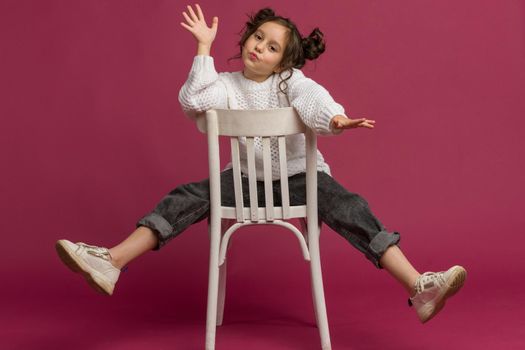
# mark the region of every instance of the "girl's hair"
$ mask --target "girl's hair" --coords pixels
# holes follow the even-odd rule
[[[288,18],[276,15],[272,9],[268,8],[263,8],[254,15],[249,15],[249,20],[243,30],[244,31],[239,42],[240,53],[231,59],[242,58],[242,48],[249,37],[263,24],[267,22],[274,22],[283,26],[289,30],[287,42],[280,65],[279,78],[281,79],[279,83],[279,88],[281,92],[286,93],[287,87],[286,81],[290,79],[293,73],[293,68],[301,69],[305,64],[307,59],[313,60],[319,57],[325,50],[325,42],[323,38],[323,33],[316,27],[308,37],[302,37],[294,23]],[[288,70],[289,73],[284,79],[282,74]]]

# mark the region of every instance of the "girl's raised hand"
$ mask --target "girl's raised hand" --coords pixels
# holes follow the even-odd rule
[[[366,119],[367,118],[352,119],[339,115],[333,117],[331,122],[334,129],[340,129],[338,130],[346,129],[362,127],[370,128],[374,128],[375,121]]]
[[[184,12],[182,13],[185,19],[186,23],[182,22],[181,21],[181,25],[193,34],[193,35],[200,45],[210,46],[214,40],[217,32],[218,22],[218,17],[213,17],[211,29],[207,24],[202,11],[199,5],[195,4],[196,9],[197,13],[196,14],[192,7],[188,5],[187,8],[188,13]]]

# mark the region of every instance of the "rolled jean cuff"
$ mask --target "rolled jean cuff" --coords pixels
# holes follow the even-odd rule
[[[168,242],[170,237],[173,237],[172,233],[173,229],[169,222],[161,216],[155,213],[150,213],[141,219],[137,222],[136,227],[143,226],[150,228],[157,236],[158,240],[158,245],[152,250],[158,250]]]
[[[400,234],[397,232],[390,233],[386,231],[380,231],[372,240],[369,245],[366,256],[378,269],[384,268],[380,265],[379,261],[385,252],[390,246],[399,244],[400,238]]]

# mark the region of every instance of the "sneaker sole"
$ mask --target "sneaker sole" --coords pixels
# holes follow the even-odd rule
[[[435,306],[425,315],[421,316],[421,322],[425,323],[432,319],[445,306],[446,300],[456,294],[461,288],[464,284],[467,275],[466,270],[462,267],[457,265],[452,268],[453,270],[451,276],[447,282],[447,288],[444,288],[442,293],[436,297],[435,302]]]
[[[114,287],[103,278],[99,272],[93,269],[75,254],[67,245],[66,240],[58,240],[55,247],[59,257],[64,264],[71,270],[76,273],[80,273],[86,280],[90,286],[98,292],[105,295],[112,295]]]

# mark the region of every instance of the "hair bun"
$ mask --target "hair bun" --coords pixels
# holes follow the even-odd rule
[[[269,18],[275,17],[275,12],[270,8],[264,8],[260,10],[254,15],[253,14],[249,16],[249,20],[246,24],[246,25],[248,29],[252,29],[254,27],[255,23],[259,23]]]
[[[325,46],[324,35],[319,29],[320,28],[315,28],[308,37],[302,38],[302,45],[304,53],[304,58],[311,60],[318,58],[325,50]]]
[[[275,17],[275,12],[270,8],[263,8],[257,12],[254,18],[256,20],[263,20],[269,17]]]

